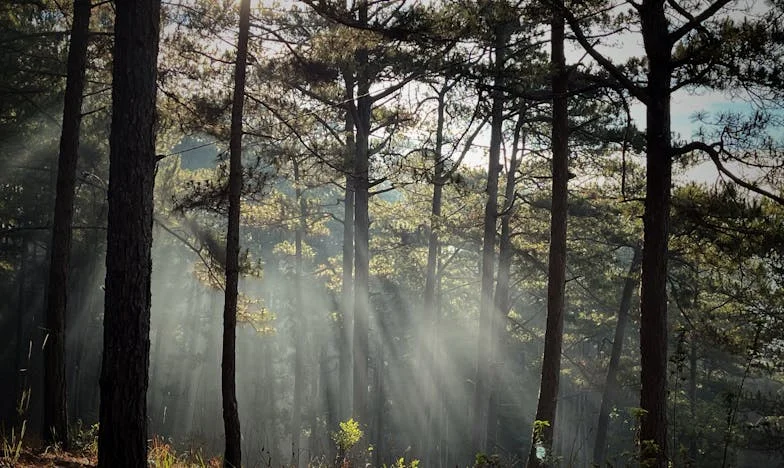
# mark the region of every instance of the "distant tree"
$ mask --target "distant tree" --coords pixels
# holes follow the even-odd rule
[[[235,468],[241,467],[241,434],[236,395],[236,338],[240,243],[239,242],[242,177],[242,125],[250,22],[250,0],[243,0],[240,4],[240,14],[239,31],[235,69],[231,121],[229,177],[228,186],[228,220],[225,270],[226,274],[223,328],[222,377],[223,413],[225,436],[224,466]]]
[[[108,210],[103,357],[100,382],[101,392],[98,465],[103,468],[147,466],[147,415],[146,394],[148,383],[151,293],[150,288],[153,209],[153,191],[156,161],[155,144],[157,59],[160,27],[160,0],[141,0],[137,2],[116,2],[114,62],[113,67],[113,103],[110,145],[110,174],[108,194]]]
[[[642,248],[638,246],[634,248],[633,257],[627,274],[624,280],[618,312],[616,326],[612,344],[611,354],[606,377],[602,391],[602,396],[597,425],[593,456],[593,462],[598,466],[602,466],[606,463],[607,435],[611,407],[616,403],[619,389],[618,376],[623,348],[623,344],[630,313],[632,309],[632,302],[635,291],[639,283],[639,272]]]
[[[45,362],[44,411],[44,438],[47,442],[69,448],[65,353],[65,317],[66,313],[72,224],[80,130],[82,115],[81,111],[84,86],[91,7],[90,0],[75,0],[67,67],[67,76],[60,145],[51,247],[47,299]]]

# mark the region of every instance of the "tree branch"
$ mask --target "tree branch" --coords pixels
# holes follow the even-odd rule
[[[694,151],[701,151],[708,155],[713,162],[720,174],[724,175],[738,185],[750,191],[768,198],[784,206],[784,197],[775,194],[763,188],[742,179],[727,169],[721,160],[721,144],[719,150],[713,146],[703,142],[696,141],[688,144],[675,151],[675,155],[679,155]]]
[[[687,34],[693,30],[701,26],[703,22],[713,16],[722,8],[728,4],[732,0],[718,0],[705,9],[699,14],[693,17],[685,24],[669,34],[671,43],[675,43],[681,39]],[[681,11],[677,7],[676,11]],[[674,0],[670,4],[674,3]]]

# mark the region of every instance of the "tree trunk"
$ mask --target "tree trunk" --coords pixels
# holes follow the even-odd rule
[[[354,168],[355,212],[355,255],[354,310],[353,371],[353,418],[363,424],[367,424],[368,406],[369,290],[369,141],[371,114],[370,80],[368,75],[369,57],[368,50],[360,47],[356,53],[357,75],[357,91],[356,146]],[[366,0],[362,0],[359,5],[359,24],[368,24],[368,6]]]
[[[491,358],[492,365],[491,369],[492,373],[490,381],[490,401],[488,415],[487,445],[490,452],[494,454],[497,443],[499,392],[499,371],[502,364],[500,360],[503,355],[502,351],[505,340],[506,322],[510,307],[510,273],[512,257],[511,228],[511,220],[514,209],[514,204],[516,188],[516,172],[519,165],[518,152],[523,127],[525,120],[525,109],[522,108],[515,126],[504,195],[504,205],[501,217],[501,232],[499,240],[499,259],[494,302],[497,315],[493,335],[498,340],[496,346],[492,347],[493,354]]]
[[[500,168],[500,153],[502,137],[504,99],[503,90],[503,74],[506,50],[506,36],[505,25],[497,25],[495,33],[495,73],[492,97],[491,136],[488,163],[487,198],[484,217],[480,305],[480,323],[477,348],[477,360],[475,372],[475,386],[473,398],[472,450],[486,451],[487,420],[489,408],[490,349],[496,338],[490,335],[494,329],[493,322],[495,318],[493,296],[493,288],[497,213],[498,183]]]
[[[304,367],[304,352],[303,348],[306,328],[302,287],[303,261],[302,257],[303,239],[305,228],[306,202],[303,198],[299,165],[297,159],[292,159],[294,172],[295,194],[299,210],[297,227],[295,231],[295,276],[294,280],[295,296],[293,328],[293,336],[295,349],[294,358],[294,390],[291,427],[292,459],[292,465],[298,468],[300,455],[300,443],[302,420],[302,402],[305,384]]]
[[[384,441],[385,422],[384,418],[385,414],[384,410],[386,401],[384,375],[384,353],[381,336],[379,337],[376,349],[376,354],[374,374],[374,388],[375,392],[374,399],[374,415],[373,442],[374,450],[373,459],[376,467],[382,467],[383,465],[386,449]],[[382,335],[387,331],[381,330]]]
[[[437,417],[433,414],[440,408],[436,394],[440,378],[440,369],[435,364],[435,352],[439,345],[438,330],[436,326],[436,292],[440,221],[444,180],[444,159],[442,153],[444,136],[443,132],[445,120],[445,102],[446,94],[451,87],[447,82],[438,92],[438,103],[435,147],[433,151],[434,164],[433,183],[433,192],[431,204],[431,214],[423,307],[425,328],[422,341],[423,361],[423,369],[422,378],[426,380],[425,384],[426,438],[424,445],[424,466],[431,466],[431,461],[435,456],[439,439],[437,424]]]
[[[146,391],[148,386],[150,313],[151,297],[150,285],[154,179],[155,175],[156,70],[160,25],[160,0],[139,0],[135,2],[116,2],[116,8],[113,74],[113,106],[110,141],[110,178],[109,182],[103,351],[100,385],[101,393],[98,465],[103,468],[139,467],[147,465],[147,418]]]
[[[231,121],[229,182],[228,195],[229,203],[225,271],[226,275],[223,320],[222,371],[222,399],[225,440],[224,466],[235,468],[241,467],[241,433],[236,394],[236,336],[240,246],[239,241],[242,177],[242,123],[249,35],[250,0],[242,0],[240,4],[239,31],[235,71]]]
[[[29,315],[26,302],[28,291],[26,287],[28,272],[28,236],[23,236],[21,240],[19,264],[17,271],[17,301],[16,305],[17,319],[15,364],[14,368],[15,384],[14,389],[16,398],[9,405],[13,415],[13,419],[8,419],[20,426],[26,418],[26,414],[20,414],[15,411],[16,407],[23,399],[28,386],[30,368],[29,339],[24,339],[29,335],[25,332],[28,328],[27,319]]]
[[[689,391],[688,389],[690,408],[690,414],[693,425],[689,435],[688,450],[689,459],[691,463],[696,463],[698,454],[698,436],[699,432],[696,425],[697,419],[697,367],[698,359],[697,334],[693,329],[690,336],[690,348],[689,361],[690,365],[689,378]],[[696,305],[696,296],[695,298],[695,307]]]
[[[610,359],[599,412],[593,459],[594,464],[601,467],[605,465],[607,442],[606,438],[608,429],[610,408],[617,402],[618,388],[617,374],[619,370],[625,332],[634,292],[639,283],[638,271],[640,267],[641,257],[641,247],[635,247],[633,258],[624,282],[612,347]]]
[[[44,440],[49,444],[59,444],[64,450],[69,448],[65,359],[65,318],[67,303],[68,280],[75,184],[80,133],[81,113],[85,75],[91,6],[90,0],[74,0],[74,10],[67,65],[67,75],[58,167],[47,299],[46,320],[47,337],[44,352],[45,365],[44,406]]]
[[[645,0],[640,11],[641,24],[645,48],[649,62],[646,115],[647,123],[646,191],[644,221],[644,236],[641,284],[641,313],[640,336],[641,366],[641,407],[640,446],[642,462],[656,467],[665,468],[667,464],[666,390],[667,384],[667,294],[666,285],[672,162],[670,112],[671,44],[668,35],[668,23],[664,9],[664,0]]]
[[[545,341],[539,398],[535,420],[550,425],[535,426],[528,461],[528,467],[543,466],[551,455],[559,388],[563,331],[564,297],[565,284],[568,184],[568,73],[565,66],[564,45],[565,25],[561,9],[564,4],[559,0],[559,5],[553,9],[551,49],[553,105],[552,116],[552,198],[551,229],[548,270],[548,293]],[[537,448],[544,448],[544,457],[537,453]]]
[[[346,173],[344,199],[343,249],[342,262],[342,299],[343,315],[339,350],[340,354],[339,369],[339,384],[340,388],[339,417],[340,421],[348,420],[351,416],[352,394],[352,344],[353,322],[353,290],[352,283],[353,279],[354,245],[354,182],[353,171],[355,146],[354,137],[355,128],[353,111],[348,105],[345,115],[345,123],[344,132],[346,140],[344,167]],[[346,101],[353,102],[354,98],[353,88],[354,84],[354,76],[345,70],[343,74],[346,92]]]

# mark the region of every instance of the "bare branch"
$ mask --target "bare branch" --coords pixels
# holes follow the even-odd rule
[[[718,12],[722,8],[728,4],[732,0],[719,0],[712,4],[685,24],[673,32],[669,35],[671,43],[675,43],[681,39],[691,31],[700,27],[704,21],[710,18]],[[674,3],[674,0],[670,3]]]

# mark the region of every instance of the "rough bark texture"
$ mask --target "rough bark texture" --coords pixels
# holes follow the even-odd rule
[[[103,468],[142,467],[147,465],[147,395],[150,340],[149,336],[151,295],[150,291],[153,199],[155,169],[156,73],[160,24],[160,0],[139,0],[134,2],[116,1],[115,37],[113,75],[113,105],[110,144],[110,176],[108,194],[108,209],[103,356],[100,382],[101,394],[98,465]]]
[[[66,314],[70,249],[78,149],[80,136],[81,114],[85,76],[91,7],[90,0],[74,0],[74,10],[67,65],[67,75],[58,166],[48,287],[46,317],[46,345],[44,350],[45,368],[44,403],[44,440],[50,444],[60,444],[63,448],[68,449],[68,426],[65,365],[65,318]]]
[[[353,351],[353,418],[363,424],[367,424],[368,406],[369,296],[369,215],[368,211],[369,197],[369,139],[372,101],[370,95],[370,80],[368,74],[368,51],[360,47],[356,53],[357,75],[357,87],[356,146],[354,168],[355,210],[354,214],[355,228],[354,328]],[[368,8],[366,0],[359,4],[359,20],[361,24],[368,24]]]
[[[639,283],[638,273],[641,261],[641,247],[636,247],[623,287],[608,369],[600,406],[593,458],[594,464],[598,466],[605,466],[607,442],[606,438],[608,429],[610,409],[617,399],[618,391],[617,375],[619,370],[624,338],[634,293]]]
[[[647,123],[646,191],[644,221],[644,247],[642,264],[640,345],[641,357],[641,394],[640,405],[644,413],[641,417],[640,436],[641,462],[647,465],[664,468],[667,464],[666,390],[667,380],[667,298],[666,281],[672,161],[670,115],[671,43],[668,34],[668,24],[664,9],[664,0],[648,0],[643,3],[640,13],[644,44],[649,63],[646,115]]]
[[[225,439],[224,466],[236,468],[241,467],[241,433],[236,394],[236,333],[239,268],[239,239],[242,178],[242,125],[248,44],[249,36],[250,0],[242,0],[240,7],[240,19],[237,52],[234,76],[234,86],[231,119],[228,222],[226,248],[226,277],[223,319],[222,374],[222,396]]]
[[[528,461],[528,467],[545,466],[547,458],[551,456],[556,419],[561,364],[566,259],[568,156],[568,74],[565,66],[564,45],[565,24],[560,8],[556,7],[553,12],[551,46],[553,104],[552,119],[552,204],[548,272],[547,313],[545,340],[539,398],[535,420],[549,423],[541,427],[540,431],[534,430]],[[545,449],[545,457],[541,458],[537,456],[537,445]]]
[[[484,452],[486,448],[487,422],[489,408],[490,358],[489,346],[495,339],[492,335],[494,315],[493,290],[497,214],[498,183],[500,168],[500,154],[502,135],[504,98],[503,93],[503,75],[506,47],[506,34],[503,26],[499,26],[495,33],[495,74],[492,95],[491,137],[488,160],[487,198],[484,217],[480,304],[480,322],[477,349],[477,363],[475,373],[475,385],[473,399],[472,449]]]

